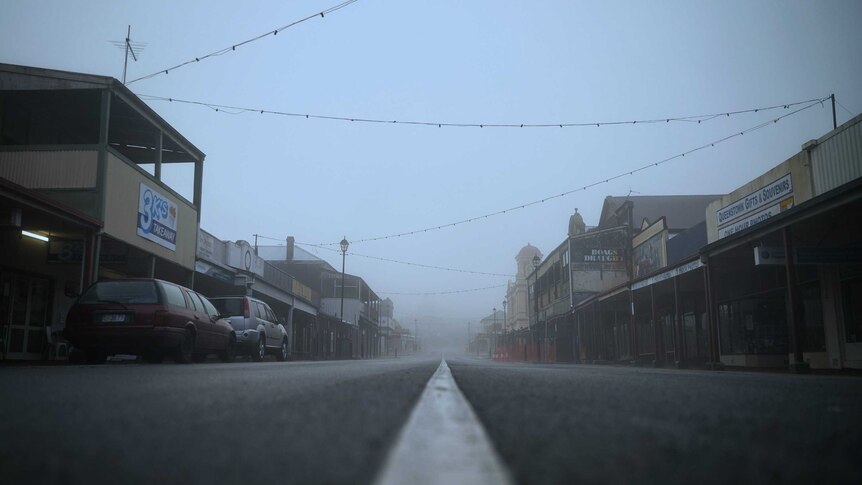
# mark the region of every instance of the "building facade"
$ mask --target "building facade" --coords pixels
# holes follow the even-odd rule
[[[0,64],[0,216],[0,358],[42,359],[65,324],[65,315],[75,298],[87,286],[98,279],[132,277],[155,277],[192,287],[194,280],[204,154],[117,80],[109,77]],[[185,164],[194,168],[192,187],[171,187],[161,179],[164,164]]]

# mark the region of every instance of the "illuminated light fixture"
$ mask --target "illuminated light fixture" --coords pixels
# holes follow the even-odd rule
[[[21,231],[22,236],[26,236],[35,239],[42,241],[47,242],[49,241],[49,237],[39,234],[24,230]]]

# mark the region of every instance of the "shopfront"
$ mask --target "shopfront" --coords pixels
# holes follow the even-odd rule
[[[65,209],[46,197],[0,178],[0,214],[3,218],[0,228],[0,359],[43,359],[49,356],[54,338],[63,328],[66,312],[81,289],[92,279],[87,262],[92,259],[92,250],[86,251],[86,247],[92,247],[96,232],[100,229],[101,224],[77,212]]]
[[[818,140],[807,143],[802,151],[760,177],[711,205],[707,211],[710,243],[701,252],[708,269],[710,312],[716,324],[721,363],[733,366],[784,367],[803,372],[810,368],[862,368],[862,343],[860,339],[860,277],[862,273],[862,235],[857,226],[862,205],[862,165],[858,148],[862,135],[862,117],[857,117]]]

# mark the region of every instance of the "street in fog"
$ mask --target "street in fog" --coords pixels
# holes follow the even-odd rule
[[[862,379],[855,377],[809,376],[770,373],[718,372],[606,366],[509,364],[471,358],[449,358],[449,364],[460,387],[475,408],[506,464],[520,483],[818,483],[858,483],[862,480],[862,413]]]
[[[140,483],[370,483],[386,449],[440,360],[428,358],[369,361],[207,364],[183,366],[175,365],[111,364],[99,367],[91,366],[0,368],[0,388],[11,390],[0,403],[0,414],[15,418],[0,420],[0,482],[41,484]]]
[[[16,417],[0,423],[0,435],[18,437],[0,442],[0,467],[4,483],[154,483],[372,483],[432,374],[441,362],[440,353],[377,361],[257,363],[177,365],[111,364],[104,366],[7,367],[0,370],[0,387],[16,390],[0,406],[3,415]],[[764,373],[686,371],[631,367],[500,363],[470,356],[444,355],[458,386],[471,404],[504,466],[517,483],[760,483],[813,482],[825,474],[834,483],[857,483],[862,477],[859,462],[862,392],[862,381],[857,377],[810,376]],[[436,429],[425,429],[430,440],[439,439]],[[21,449],[46,451],[42,453],[17,453]]]

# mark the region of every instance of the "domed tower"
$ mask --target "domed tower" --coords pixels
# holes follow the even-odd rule
[[[507,288],[507,296],[508,308],[506,316],[508,330],[517,330],[529,327],[528,306],[528,283],[527,279],[533,270],[532,259],[537,256],[541,259],[543,254],[534,246],[527,244],[518,253],[515,258],[517,263],[517,273],[514,283],[510,282]]]
[[[515,257],[518,266],[517,275],[517,279],[525,278],[533,271],[532,264],[532,260],[537,254],[541,260],[542,256],[541,252],[535,247],[528,243],[527,245],[523,247]]]

